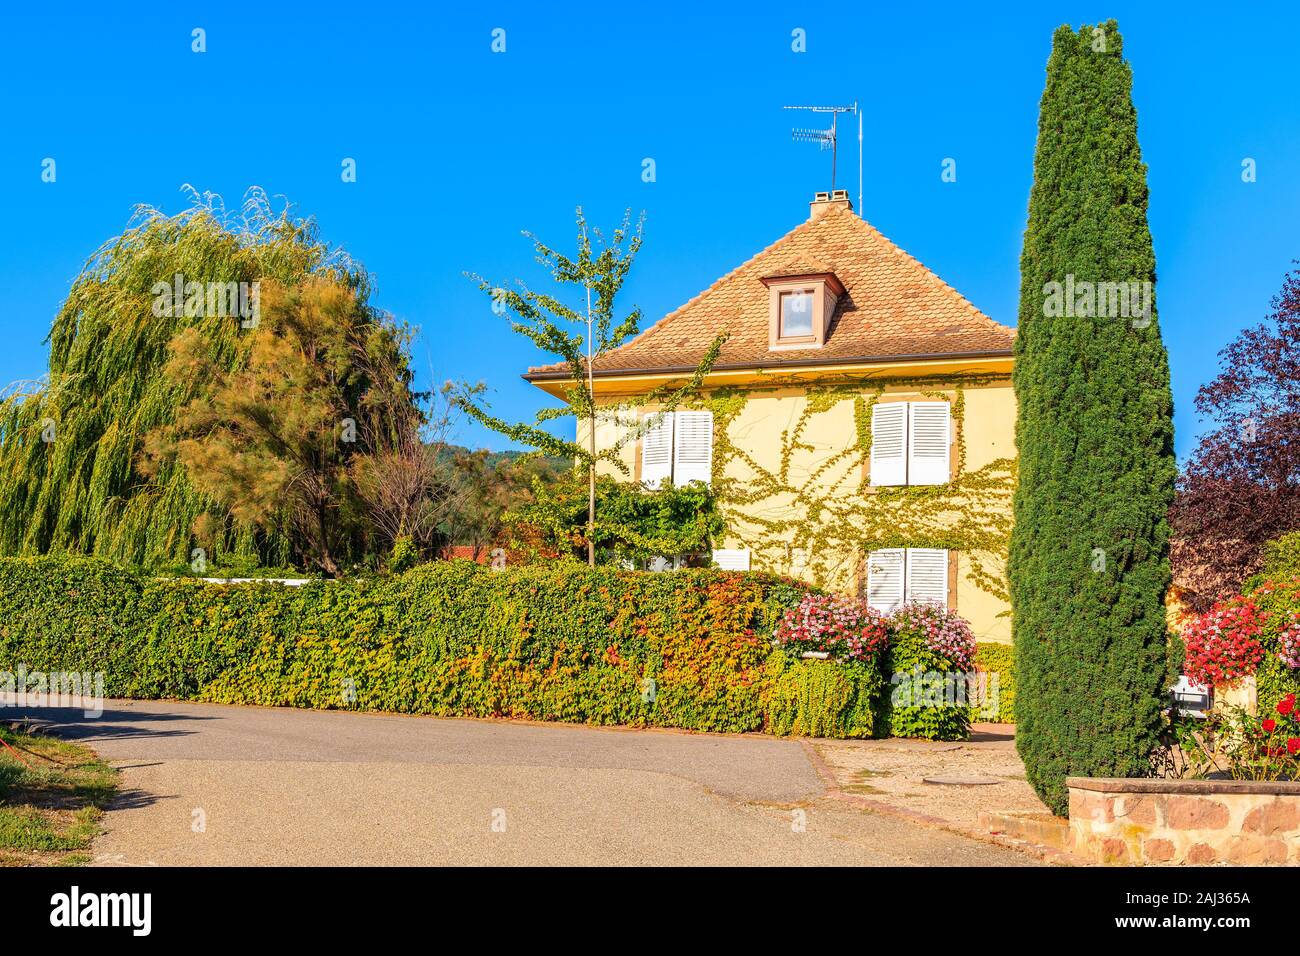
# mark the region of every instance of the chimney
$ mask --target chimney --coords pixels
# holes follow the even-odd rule
[[[810,220],[815,220],[819,218],[832,208],[841,207],[852,211],[853,206],[846,189],[837,189],[830,192],[816,192],[814,200],[810,205]]]

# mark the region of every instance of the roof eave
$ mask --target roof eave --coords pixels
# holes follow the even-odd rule
[[[1013,356],[1013,349],[1007,349],[958,352],[922,353],[831,358],[813,358],[769,364],[743,363],[715,364],[712,371],[763,370],[781,370],[825,366],[881,364],[960,359],[1005,358]],[[688,374],[695,372],[696,366],[659,366],[657,367],[608,369],[592,371],[593,378],[614,378],[627,376]],[[543,372],[529,371],[520,377],[531,383],[548,382],[567,379],[570,375],[565,371]]]

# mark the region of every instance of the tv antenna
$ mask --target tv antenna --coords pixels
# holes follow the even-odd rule
[[[830,129],[793,128],[792,137],[795,142],[816,142],[822,150],[829,148],[832,152],[832,173],[831,190],[834,192],[837,172],[838,114],[843,113],[857,115],[859,119],[859,209],[861,208],[862,196],[861,150],[862,142],[862,120],[856,100],[852,106],[818,106],[800,105],[782,107],[788,110],[802,110],[817,113],[829,113],[833,116]]]

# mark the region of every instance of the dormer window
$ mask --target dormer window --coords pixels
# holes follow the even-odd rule
[[[845,289],[836,277],[828,272],[814,274],[763,278],[763,282],[770,289],[770,350],[820,348],[826,341],[836,306]]]
[[[813,311],[815,294],[814,289],[780,292],[780,318],[779,339],[786,341],[796,339],[813,339]]]

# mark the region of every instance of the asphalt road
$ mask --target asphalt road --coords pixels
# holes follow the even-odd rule
[[[1031,865],[1033,861],[1017,852],[875,814],[823,797],[826,788],[799,742],[752,735],[721,735],[162,702],[108,701],[102,716],[88,720],[80,710],[2,710],[0,717],[23,715],[50,722],[61,736],[85,741],[123,772],[122,793],[95,845],[96,862],[107,865],[595,864],[860,865]]]

